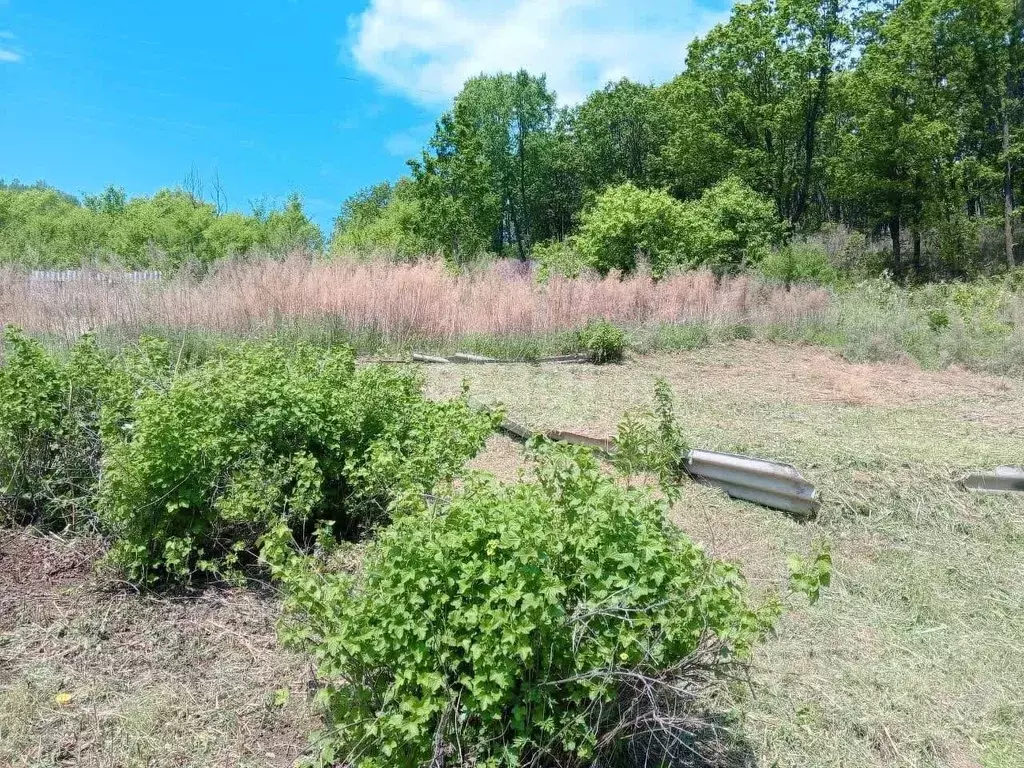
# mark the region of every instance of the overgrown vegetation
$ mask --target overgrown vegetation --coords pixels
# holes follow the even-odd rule
[[[111,541],[106,558],[131,582],[153,588],[211,577],[244,585],[248,568],[261,563],[285,589],[289,614],[284,637],[310,651],[318,662],[328,729],[314,740],[320,765],[421,765],[439,755],[456,765],[582,765],[658,749],[663,757],[705,749],[702,728],[718,735],[718,724],[705,712],[725,673],[742,661],[780,612],[777,599],[755,608],[737,568],[709,557],[667,521],[668,500],[641,486],[623,486],[588,451],[535,442],[536,480],[502,485],[481,476],[452,483],[502,418],[500,412],[471,407],[466,395],[442,402],[424,399],[420,377],[408,369],[379,365],[356,368],[351,349],[253,344],[173,354],[168,343],[151,338],[118,353],[101,350],[88,335],[63,359],[9,327],[0,382],[3,422],[0,471],[6,504],[19,518],[58,530],[88,522]],[[656,425],[646,431],[641,420],[620,442],[645,459],[621,471],[653,470],[684,446],[666,386],[657,390]],[[338,541],[377,534],[355,576],[328,566]],[[615,349],[605,336],[622,333],[607,323],[595,332],[595,349]],[[58,706],[72,702],[72,693],[59,693]],[[664,475],[666,491],[679,478]]]
[[[428,491],[439,481],[451,478],[481,446],[499,417],[472,409],[463,398],[437,404],[422,398],[420,379],[411,371],[376,365],[356,370],[350,349],[284,348],[267,344],[215,350],[213,358],[191,362],[172,358],[167,344],[149,338],[118,356],[101,352],[89,336],[62,361],[14,329],[7,330],[6,363],[0,370],[0,450],[3,497],[8,516],[58,529],[79,524],[93,524],[113,538],[112,560],[137,582],[189,581],[195,573],[238,579],[238,566],[253,561],[263,535],[282,520],[306,546],[320,528],[329,536],[355,537],[387,519],[391,499],[408,490]]]
[[[473,479],[449,501],[431,503],[409,496],[397,521],[374,542],[358,575],[293,570],[284,577],[289,587],[290,639],[311,648],[327,687],[320,693],[329,715],[327,730],[317,738],[320,765],[417,766],[441,759],[460,765],[524,766],[582,766],[648,750],[658,761],[689,750],[699,755],[700,700],[694,700],[706,683],[747,653],[775,610],[754,611],[737,570],[710,558],[666,521],[666,505],[641,489],[625,489],[604,473],[587,450],[535,444],[538,481],[501,486],[486,478]]]
[[[108,372],[107,359],[99,350],[93,337],[88,336],[78,343],[64,360],[48,352],[38,343],[28,338],[17,328],[9,326],[4,331],[4,364],[0,366],[0,522],[35,522],[58,527],[65,523],[89,522],[93,515],[100,456],[99,428],[101,392]]]
[[[251,346],[230,352],[174,377],[163,386],[149,386],[137,396],[119,435],[108,435],[99,500],[100,518],[117,539],[111,556],[136,580],[187,579],[196,571],[230,577],[241,556],[256,552],[265,533],[282,521],[308,546],[320,527],[330,536],[352,538],[387,520],[391,500],[402,491],[429,492],[438,481],[449,479],[479,449],[495,424],[492,416],[473,410],[463,399],[434,404],[422,398],[419,379],[412,372],[382,365],[355,370],[352,353],[346,347],[324,350],[302,347],[287,352],[274,346]]]
[[[201,186],[162,190],[153,196],[128,199],[122,189],[112,186],[96,197],[87,195],[81,200],[40,183],[29,187],[15,182],[5,185],[0,179],[0,265],[26,265],[36,267],[76,267],[84,263],[108,264],[133,269],[147,268],[172,271],[185,266],[203,269],[215,260],[259,251],[279,253],[295,248],[322,249],[323,235],[304,213],[298,196],[292,196],[278,211],[259,204],[248,215],[223,211],[220,199],[213,203],[203,200]]]

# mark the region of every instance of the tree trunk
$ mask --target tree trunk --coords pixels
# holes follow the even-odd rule
[[[913,245],[913,264],[914,278],[919,280],[922,273],[923,266],[922,261],[922,241],[920,232],[916,229],[912,231]]]
[[[1009,103],[1006,99],[1003,106],[1002,145],[1005,162],[1005,168],[1003,188],[1004,208],[1004,239],[1005,255],[1008,266],[1011,270],[1015,268],[1013,227],[1012,220],[1014,207],[1013,190],[1012,165],[1010,154]]]
[[[902,280],[901,245],[900,241],[901,229],[901,224],[899,216],[895,216],[890,219],[889,226],[891,238],[893,255],[893,265],[894,275],[897,280]]]

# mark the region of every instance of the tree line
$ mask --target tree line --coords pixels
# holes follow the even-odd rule
[[[757,0],[735,6],[730,19],[690,45],[682,74],[659,86],[621,80],[596,91],[578,105],[560,108],[544,77],[523,71],[472,77],[438,121],[433,136],[402,179],[365,190],[344,202],[332,237],[334,250],[378,250],[404,258],[438,250],[457,263],[487,252],[521,258],[557,253],[601,269],[631,267],[630,258],[610,258],[608,249],[640,252],[656,262],[734,267],[766,257],[766,244],[783,247],[838,225],[878,244],[882,267],[902,279],[964,276],[1001,270],[1024,262],[1019,241],[1024,80],[1024,13],[1021,0]],[[732,247],[716,251],[710,220]]]
[[[150,197],[128,198],[122,189],[112,186],[99,195],[87,195],[80,199],[42,183],[30,185],[0,182],[0,265],[11,264],[50,268],[75,267],[85,263],[106,263],[128,268],[152,268],[174,270],[187,266],[203,269],[218,258],[255,252],[282,252],[299,247],[321,251],[325,241],[319,228],[304,213],[300,199],[293,194],[280,208],[256,202],[249,214],[225,211],[220,186],[214,184],[213,203],[204,198],[202,185],[193,173],[180,188],[162,190]]]

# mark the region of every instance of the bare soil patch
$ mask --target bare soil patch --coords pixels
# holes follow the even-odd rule
[[[7,532],[0,544],[0,765],[16,767],[58,766],[287,766],[301,753],[314,726],[307,697],[310,674],[307,661],[278,647],[274,628],[279,606],[273,594],[265,591],[209,589],[188,597],[142,595],[90,573],[101,548],[96,540],[84,538],[68,542],[21,532]]]

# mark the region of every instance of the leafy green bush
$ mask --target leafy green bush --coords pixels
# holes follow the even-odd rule
[[[577,332],[577,342],[579,346],[590,354],[594,363],[601,364],[621,361],[624,355],[625,341],[625,332],[606,319],[602,318],[589,322]]]
[[[322,249],[323,237],[317,226],[306,216],[298,197],[293,194],[279,210],[255,209],[252,215],[219,212],[216,206],[180,189],[162,189],[151,197],[127,198],[124,191],[112,186],[99,196],[86,196],[82,204],[75,198],[43,185],[29,187],[0,184],[0,262],[46,267],[72,267],[94,260],[130,267],[177,268],[187,263],[206,265],[219,258],[248,253],[259,246],[279,253],[294,248]]]
[[[92,336],[87,336],[75,345],[66,359],[60,359],[10,325],[4,331],[4,364],[0,369],[0,518],[58,528],[91,520],[98,471],[100,448],[99,432],[100,393],[110,369],[110,361],[98,348]]]
[[[641,189],[630,183],[610,187],[600,194],[592,207],[581,214],[579,230],[573,241],[584,262],[604,274],[614,269],[626,274],[636,271],[638,256],[642,255],[650,262],[652,273],[658,277],[678,262],[682,230],[685,226],[686,210],[684,205],[663,191]]]
[[[129,415],[105,422],[103,472],[99,498],[101,519],[115,537],[112,557],[134,581],[188,580],[194,571],[234,578],[244,553],[256,551],[262,535],[279,520],[284,520],[303,542],[320,526],[330,526],[338,535],[353,535],[386,518],[392,497],[404,490],[428,491],[436,482],[452,475],[477,451],[493,428],[495,417],[472,410],[464,399],[441,403],[429,402],[421,395],[421,381],[411,372],[380,365],[355,370],[352,352],[346,348],[321,350],[300,346],[291,351],[269,346],[242,346],[172,377],[163,385],[145,388],[122,386],[129,402],[111,406],[111,411]]]
[[[572,240],[553,240],[535,244],[530,255],[539,264],[539,280],[546,281],[551,275],[559,275],[571,278],[577,278],[589,265]]]
[[[787,285],[794,283],[806,282],[832,286],[839,281],[838,271],[830,264],[827,252],[822,245],[806,242],[796,242],[769,252],[760,263],[759,269],[766,277],[783,282]]]
[[[720,665],[742,658],[775,612],[752,610],[741,576],[734,567],[712,559],[666,520],[667,505],[643,489],[626,489],[603,471],[588,450],[536,442],[538,482],[502,486],[487,478],[474,478],[448,502],[425,503],[420,496],[407,496],[395,521],[369,548],[359,575],[324,573],[308,558],[283,570],[288,606],[285,638],[312,650],[325,686],[318,696],[328,715],[327,731],[314,737],[321,765],[422,766],[442,756],[465,766],[577,766],[599,764],[625,748],[632,737],[669,749],[692,734],[695,713],[688,697]]]
[[[417,230],[422,213],[421,204],[415,193],[415,189],[408,179],[402,179],[395,184],[385,182],[363,190],[347,199],[335,221],[330,250],[332,256],[343,256],[349,254],[384,254],[396,260],[411,260],[430,253],[429,243]]]
[[[647,257],[654,277],[663,277],[671,268],[707,266],[719,271],[732,271],[759,263],[766,258],[781,235],[782,225],[771,202],[737,179],[727,178],[704,192],[696,201],[680,202],[664,191],[640,189],[629,183],[607,188],[597,199],[593,207],[582,214],[579,231],[570,241],[584,262],[604,274],[616,269],[627,275],[637,269],[639,256]]]
[[[674,400],[670,385],[663,379],[658,379],[655,384],[654,396],[655,404],[653,411],[632,411],[627,413],[619,424],[616,437],[616,449],[613,459],[614,464],[626,477],[643,472],[652,473],[658,477],[663,489],[672,497],[676,495],[677,484],[683,474],[683,464],[690,447],[675,416]]]
[[[772,202],[738,179],[730,177],[706,190],[699,199],[687,205],[687,214],[682,234],[681,250],[684,255],[682,263],[689,266],[708,266],[720,272],[733,271],[758,264],[770,253],[772,244],[778,242],[782,232],[782,223],[778,218]]]

